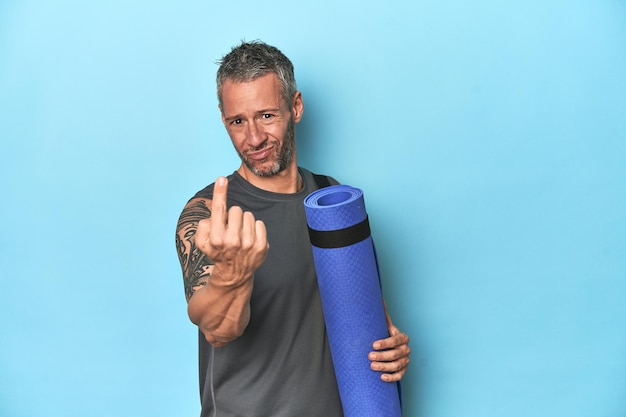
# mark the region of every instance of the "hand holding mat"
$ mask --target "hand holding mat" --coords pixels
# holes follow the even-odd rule
[[[377,262],[371,237],[362,191],[346,185],[336,185],[318,190],[307,196],[304,202],[323,309],[336,376],[345,417],[401,417],[401,408],[396,383],[386,383],[380,379],[380,373],[371,370],[368,357],[373,341],[389,337],[379,278]]]

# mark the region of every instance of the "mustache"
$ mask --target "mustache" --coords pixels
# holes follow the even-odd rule
[[[269,147],[273,144],[272,141],[268,140],[266,140],[266,141],[259,145],[260,146],[252,147],[248,147],[246,150],[246,152],[254,152],[262,150]]]

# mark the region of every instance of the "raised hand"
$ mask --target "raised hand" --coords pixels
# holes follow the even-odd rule
[[[239,206],[234,206],[227,210],[227,198],[228,180],[224,177],[220,177],[215,181],[211,210],[211,217],[199,221],[196,236],[196,246],[214,262],[214,269],[211,275],[212,284],[227,287],[236,287],[251,279],[254,273],[265,259],[269,246],[264,222],[255,219],[254,215],[250,212],[244,212]]]
[[[250,299],[253,289],[254,273],[265,259],[269,247],[264,223],[254,217],[252,213],[243,211],[240,207],[234,206],[227,210],[227,197],[228,182],[226,178],[220,177],[215,182],[212,202],[207,202],[211,216],[198,221],[194,242],[196,247],[203,253],[206,258],[198,287],[189,299],[188,312],[191,321],[198,325],[208,341],[216,347],[221,347],[242,335],[249,322],[250,316]]]

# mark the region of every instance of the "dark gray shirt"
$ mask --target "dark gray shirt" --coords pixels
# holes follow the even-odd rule
[[[216,349],[199,334],[200,383],[202,406],[201,417],[339,417],[343,415],[325,328],[303,203],[305,197],[318,188],[310,172],[300,167],[300,173],[304,181],[304,189],[294,194],[279,194],[265,191],[251,185],[236,172],[229,176],[228,206],[237,205],[252,213],[266,225],[270,247],[266,260],[256,272],[251,300],[251,319],[243,335],[226,346]],[[213,184],[198,193],[196,197],[212,198]]]

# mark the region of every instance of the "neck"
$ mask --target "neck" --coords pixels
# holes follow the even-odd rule
[[[301,190],[303,186],[303,181],[296,166],[295,159],[291,165],[284,170],[271,176],[265,177],[261,177],[254,174],[243,164],[239,167],[238,172],[243,178],[256,187],[271,192],[286,194],[292,194]]]

